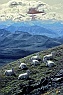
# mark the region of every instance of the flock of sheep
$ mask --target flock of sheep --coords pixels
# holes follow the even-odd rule
[[[51,52],[51,54],[45,55],[43,58],[43,63],[47,64],[46,65],[46,66],[51,67],[55,66],[55,64],[52,60],[51,62],[51,58],[53,58],[55,54],[55,52]],[[31,57],[30,59],[31,65],[34,65],[35,66],[40,64],[41,59],[39,55],[39,54],[36,55]],[[20,74],[18,77],[18,79],[24,79],[22,78],[26,79],[29,78],[30,72],[30,70],[27,70],[26,73]],[[8,76],[14,75],[15,73],[13,68],[9,70],[5,70],[4,74]],[[26,69],[27,67],[26,63],[21,63],[19,60],[19,68],[22,70]]]

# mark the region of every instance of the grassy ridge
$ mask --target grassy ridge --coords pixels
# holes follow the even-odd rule
[[[3,95],[4,92],[4,95],[14,95],[19,94],[17,93],[22,91],[22,89],[20,87],[20,85],[28,84],[29,80],[18,80],[18,75],[27,71],[23,70],[21,70],[18,68],[19,64],[18,65],[18,60],[13,62],[8,64],[0,69],[0,94]],[[26,62],[27,66],[30,70],[31,71],[30,78],[34,80],[35,83],[39,82],[41,78],[43,78],[49,76],[55,75],[60,69],[63,69],[63,45],[50,49],[47,49],[49,50],[39,52],[39,53],[41,60],[45,54],[49,54],[50,52],[55,51],[56,53],[56,55],[54,59],[52,60],[55,62],[56,66],[51,68],[51,69],[45,66],[46,65],[42,62],[41,61],[40,65],[39,65],[35,67],[30,65],[30,61],[29,60],[32,55],[26,57],[21,59],[18,59],[22,62]],[[56,88],[52,88],[54,89],[50,88],[44,95],[58,95],[56,94],[60,95],[63,95],[62,94],[60,91],[60,94],[59,93],[59,90],[62,91],[63,91],[63,86],[62,85]],[[4,72],[7,68],[8,69],[12,68],[10,66],[11,63],[12,66],[13,67],[14,67],[16,73],[16,77],[12,76],[6,76],[5,77]],[[34,91],[33,89],[32,94]],[[35,55],[34,53],[33,55]]]

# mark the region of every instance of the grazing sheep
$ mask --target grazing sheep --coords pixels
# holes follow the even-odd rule
[[[4,74],[8,76],[15,75],[14,69],[13,68],[9,70],[5,70]]]
[[[23,70],[23,69],[27,69],[27,67],[25,63],[21,63],[19,67],[19,68]]]
[[[46,66],[51,67],[55,66],[55,63],[53,61],[49,60],[47,61],[46,62]]]
[[[35,54],[37,55],[31,57],[31,61],[34,60],[42,61],[41,60],[39,54]]]
[[[40,64],[38,60],[32,60],[31,65],[34,65],[35,66]]]
[[[51,52],[51,54],[45,55],[43,58],[43,62],[46,62],[46,60],[49,60],[55,56],[55,52]]]
[[[29,78],[30,70],[27,70],[26,73],[20,74],[18,77],[18,79],[25,79]]]

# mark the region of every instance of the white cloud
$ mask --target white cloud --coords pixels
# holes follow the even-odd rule
[[[9,1],[8,3],[0,5],[0,20],[4,20],[11,19],[15,21],[22,21],[31,20],[32,19],[31,15],[32,17],[32,14],[27,14],[27,13],[29,9],[29,8],[33,7],[31,8],[38,8],[36,9],[40,11],[44,10],[45,12],[45,14],[42,13],[38,14],[33,14],[35,15],[35,19],[45,19],[43,20],[52,19],[63,20],[63,16],[61,12],[60,11],[62,7],[61,3],[56,5],[56,4],[52,6],[48,5],[49,4],[44,3],[41,1],[36,1],[38,0],[34,1],[30,0],[31,1],[27,0],[29,1],[25,0],[17,0],[19,1],[15,0],[11,0],[13,1]],[[38,6],[40,7],[37,7]]]

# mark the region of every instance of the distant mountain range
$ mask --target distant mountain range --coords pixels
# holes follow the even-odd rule
[[[48,37],[52,37],[53,34],[53,38],[54,37],[58,36],[58,34],[50,29],[49,30],[40,26],[36,26],[38,25],[34,26],[23,26],[17,27],[19,26],[15,27],[17,26],[10,26],[7,28],[5,29],[9,31],[14,31],[12,32],[17,31],[19,31],[17,30],[27,32],[33,35],[47,35]]]
[[[0,24],[0,29],[3,29],[7,31],[13,32],[18,31],[27,32],[33,35],[44,35],[52,38],[59,37],[63,36],[63,22],[57,21],[53,21],[49,20],[45,21],[39,21],[41,20],[37,21],[27,21],[23,22],[25,21],[21,22],[14,22],[10,21],[2,22]]]
[[[63,44],[61,42],[62,40],[55,39],[42,35],[33,35],[27,32],[17,31],[13,33],[14,32],[5,31],[7,30],[0,29],[0,58],[8,58],[12,59],[10,58],[14,59],[26,56],[30,54],[38,51],[45,50],[45,49],[60,45]]]
[[[59,22],[55,22],[51,21],[53,22],[48,21],[44,22],[46,21],[40,22],[42,21],[32,21],[28,22],[2,22],[2,25],[0,22],[0,58],[2,63],[2,59],[15,59],[23,57],[33,53],[36,52],[50,48],[63,44],[63,24]],[[7,61],[6,62],[7,64]]]

